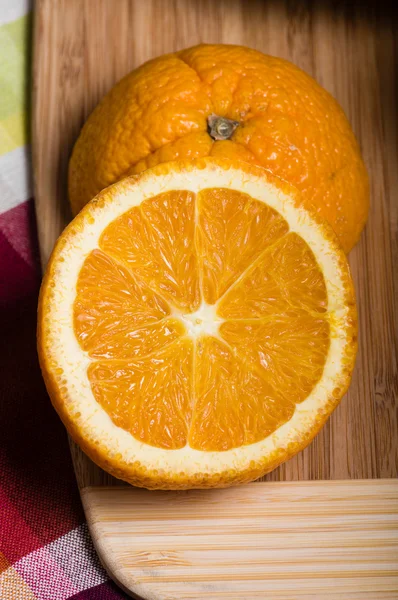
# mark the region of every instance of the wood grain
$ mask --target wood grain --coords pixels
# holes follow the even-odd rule
[[[392,478],[398,476],[397,346],[398,332],[397,304],[398,292],[398,180],[397,105],[398,43],[394,15],[379,2],[352,1],[226,0],[36,0],[35,9],[33,87],[33,150],[36,209],[43,267],[47,261],[55,241],[70,217],[67,199],[66,173],[69,156],[83,122],[106,91],[124,74],[154,56],[202,42],[241,43],[291,60],[311,74],[341,102],[360,142],[371,180],[371,208],[369,222],[360,242],[350,255],[358,302],[360,322],[359,353],[351,388],[330,420],[309,448],[266,477],[274,481]],[[152,495],[138,490],[100,487],[121,484],[96,467],[71,441],[73,461],[84,504],[103,560],[107,548],[116,554],[114,576],[131,588],[135,584],[137,573],[146,573],[145,598],[265,598],[256,581],[272,592],[271,598],[397,598],[397,590],[391,587],[391,553],[396,541],[387,507],[394,484],[329,484],[257,485],[226,492],[191,495]],[[189,510],[189,498],[195,498],[195,511],[203,500],[205,509],[228,502],[234,517],[221,516],[228,558],[223,584],[200,580],[201,592],[187,590],[187,565],[181,564],[172,506],[176,500]],[[283,531],[282,516],[270,539],[292,559],[289,568],[296,573],[290,593],[272,573],[284,563],[267,553],[266,579],[253,554],[253,568],[247,570],[241,588],[235,586],[231,564],[247,560],[235,548],[255,553],[257,538],[264,547],[271,509],[283,510],[292,532]],[[328,525],[324,530],[318,513],[313,516],[318,526],[308,529],[311,512],[294,512],[288,500],[298,494],[323,494],[325,488],[328,494],[341,493],[338,518],[327,512],[338,505],[323,504]],[[310,553],[292,557],[290,542],[298,544],[299,526],[303,543]],[[191,552],[196,552],[202,538],[195,536],[195,519],[189,521]],[[163,567],[175,578],[160,589],[156,578]],[[169,511],[163,523],[155,511],[144,512],[146,502]],[[370,503],[359,506],[358,520],[350,509],[363,492]],[[186,558],[199,573],[203,560],[211,559],[195,554]],[[155,527],[167,524],[166,538],[151,538]],[[134,512],[148,524],[148,531],[135,529]],[[126,498],[131,508],[126,522],[118,519]],[[257,507],[252,521],[244,521],[242,516],[254,503]],[[315,561],[318,576],[306,577],[308,562]],[[212,537],[215,561],[220,559],[217,539]],[[311,545],[311,534],[315,534],[319,555]],[[340,560],[337,548],[342,548],[346,561]],[[332,542],[334,527],[341,537]],[[240,519],[245,524],[239,531],[235,530]],[[345,570],[345,563],[350,564],[350,575]],[[160,521],[151,526],[153,515]],[[218,521],[210,524],[219,529]]]
[[[101,97],[122,75],[151,57],[201,42],[217,42],[245,44],[291,60],[310,73],[340,101],[359,139],[371,179],[371,210],[369,222],[361,241],[351,254],[350,259],[357,292],[360,320],[359,354],[351,388],[330,421],[308,449],[269,475],[268,480],[284,480],[394,477],[398,475],[397,360],[397,308],[398,286],[397,251],[398,192],[397,105],[397,44],[393,16],[375,12],[374,3],[368,6],[327,2],[305,2],[238,0],[144,0],[40,0],[36,3],[34,55],[34,114],[33,129],[36,205],[43,266],[47,260],[55,240],[70,217],[67,201],[66,174],[69,155],[83,122]],[[110,479],[90,464],[77,448],[71,448],[81,485],[109,483]]]
[[[93,539],[102,562],[121,587],[148,600],[228,599],[249,600],[256,598],[285,599],[364,599],[377,600],[398,598],[398,482],[391,480],[334,482],[268,482],[226,490],[179,492],[151,492],[129,488],[86,488],[81,492]]]

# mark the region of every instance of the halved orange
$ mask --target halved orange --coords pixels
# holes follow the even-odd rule
[[[38,349],[43,373],[53,404],[73,437],[94,461],[110,473],[133,484],[153,488],[177,488],[223,486],[258,478],[306,446],[325,422],[348,388],[356,352],[356,313],[353,287],[346,258],[332,231],[315,212],[304,208],[296,190],[257,167],[210,158],[164,164],[110,186],[91,201],[65,230],[55,247],[43,282],[39,304]]]

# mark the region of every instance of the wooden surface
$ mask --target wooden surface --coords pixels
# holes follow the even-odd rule
[[[291,60],[317,78],[341,103],[359,139],[371,179],[371,209],[368,227],[350,257],[357,293],[360,320],[359,355],[350,391],[310,447],[265,478],[271,480],[393,478],[398,471],[397,337],[398,253],[397,249],[398,179],[397,108],[397,26],[392,13],[379,2],[258,0],[36,0],[35,11],[33,87],[33,138],[35,195],[42,260],[44,266],[57,237],[70,217],[67,201],[66,174],[70,151],[84,121],[100,98],[122,75],[151,57],[201,42],[241,43]],[[168,532],[171,536],[174,525],[173,498],[179,498],[188,511],[190,497],[196,498],[195,503],[217,501],[217,492],[187,496],[153,496],[141,491],[97,488],[83,491],[86,510],[101,553],[120,531],[119,566],[124,569],[120,581],[133,581],[135,569],[146,568],[147,578],[157,577],[157,562],[144,564],[149,541],[144,530],[132,536],[113,512],[127,498],[134,508],[126,521],[135,523],[145,516],[150,532],[152,512],[143,514],[142,498],[168,500]],[[343,548],[353,575],[338,578],[340,587],[347,583],[345,593],[326,596],[348,598],[398,598],[380,583],[389,580],[390,572],[380,566],[390,553],[376,535],[389,535],[389,522],[380,517],[380,532],[370,535],[361,556]],[[333,566],[321,566],[325,533],[320,522],[312,531],[298,514],[295,522],[286,507],[286,517],[293,528],[305,526],[307,542],[313,530],[319,549],[318,572],[324,573],[321,578],[297,575],[301,583],[287,595],[266,595],[272,598],[326,598],[318,584],[332,585],[326,575]],[[287,504],[296,487],[257,485],[222,493],[219,498],[227,498],[234,516],[221,525],[230,532],[254,502],[261,502],[264,494],[280,494]],[[79,487],[113,485],[118,483],[95,466],[72,442],[71,447]],[[367,487],[376,505],[370,512],[364,504],[358,516],[368,533],[388,496],[388,482]],[[256,514],[256,520],[243,526],[238,532],[249,546],[266,534],[267,503]],[[247,582],[245,596],[232,583],[215,593],[213,582],[207,588],[202,577],[201,588],[209,598],[264,598],[263,592],[253,595]],[[360,489],[339,483],[335,489],[347,494],[347,504],[340,500],[339,516],[333,523],[338,527],[341,515],[351,515],[349,496]],[[365,563],[371,573],[379,568],[379,575],[367,579],[371,592],[358,587]],[[242,561],[232,536],[225,540],[229,560]],[[161,599],[204,598],[204,594],[176,595],[166,590]],[[127,552],[132,539],[144,558]],[[297,565],[289,549],[289,537],[284,537],[293,572]],[[262,579],[263,590],[274,584],[272,579]],[[262,572],[257,564],[245,579],[250,582],[252,573]],[[170,551],[159,539],[158,552]],[[171,546],[174,553],[176,538],[165,539]],[[157,586],[147,580],[147,591]],[[307,488],[300,482],[297,493]],[[246,504],[241,503],[241,494],[246,494]],[[308,488],[322,492],[322,486]]]
[[[271,480],[331,479],[396,477],[398,473],[397,344],[398,253],[397,244],[398,192],[397,105],[397,40],[392,32],[398,31],[392,15],[386,9],[374,14],[375,2],[367,9],[344,8],[344,3],[314,2],[312,10],[309,3],[297,1],[215,0],[37,0],[35,15],[33,148],[34,152],[36,204],[43,265],[47,260],[55,240],[70,216],[67,203],[66,170],[71,149],[84,121],[103,94],[125,73],[153,56],[201,42],[218,42],[246,44],[266,52],[290,59],[316,77],[341,103],[359,139],[371,179],[371,208],[369,222],[360,242],[349,256],[357,292],[360,321],[359,351],[356,368],[350,390],[326,426],[307,450],[266,477]],[[75,460],[82,485],[111,482],[74,449]]]
[[[274,600],[312,599],[361,600],[397,599],[398,595],[398,482],[394,480],[364,480],[337,482],[270,482],[224,490],[180,492],[151,492],[129,488],[86,488],[81,492],[94,542],[104,564],[118,584],[148,600],[212,600],[221,599],[252,600],[256,598]]]

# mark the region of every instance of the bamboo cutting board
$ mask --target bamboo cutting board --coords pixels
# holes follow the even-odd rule
[[[351,388],[331,419],[309,448],[258,483],[228,490],[200,492],[154,493],[123,486],[97,467],[71,442],[71,452],[86,514],[97,550],[111,576],[131,594],[146,600],[228,599],[365,598],[376,600],[398,597],[398,484],[396,480],[398,463],[397,358],[396,354],[398,269],[397,232],[398,211],[397,75],[398,64],[395,16],[377,2],[356,2],[262,0],[36,0],[35,9],[33,87],[33,142],[36,209],[42,261],[44,267],[57,237],[71,216],[67,204],[66,171],[71,149],[83,123],[100,98],[123,74],[154,56],[202,42],[240,43],[291,60],[317,78],[342,104],[360,142],[371,179],[371,211],[368,226],[350,258],[358,299],[360,324],[359,351]]]

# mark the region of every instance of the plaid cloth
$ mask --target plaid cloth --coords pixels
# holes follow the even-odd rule
[[[127,598],[108,578],[95,553],[84,518],[73,473],[65,430],[51,407],[41,376],[37,359],[35,334],[37,298],[40,282],[40,273],[30,172],[28,129],[29,101],[26,92],[30,86],[28,74],[30,62],[31,16],[28,0],[1,0],[0,5],[0,348],[1,354],[0,405],[0,600],[112,600]]]

